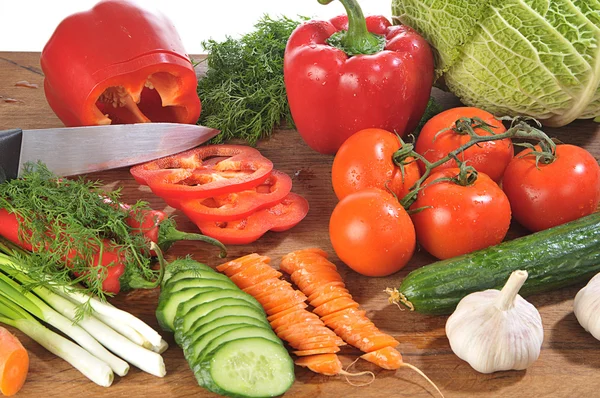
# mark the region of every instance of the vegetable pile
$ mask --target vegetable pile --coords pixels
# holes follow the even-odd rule
[[[330,237],[334,249],[342,261],[358,272],[370,276],[388,275],[402,268],[410,260],[415,247],[415,239],[428,252],[439,259],[448,259],[497,245],[504,240],[512,219],[533,231],[554,227],[593,213],[600,202],[600,167],[591,154],[582,148],[566,144],[557,144],[544,133],[519,118],[512,119],[508,129],[492,115],[478,108],[460,107],[445,111],[435,116],[425,124],[415,144],[407,144],[390,132],[374,129],[359,131],[345,142],[336,156],[332,168],[332,185],[340,200],[330,218]],[[513,145],[526,146],[525,150],[514,156]],[[514,142],[515,138],[534,142]],[[539,243],[546,251],[546,240]],[[371,253],[378,253],[374,262]],[[531,272],[533,280],[538,276]],[[447,301],[448,306],[457,304]]]
[[[428,0],[392,0],[392,12],[396,21],[416,29],[436,49],[436,74],[465,104],[480,107],[496,115],[530,115],[550,126],[564,126],[575,119],[600,118],[600,5],[597,1],[557,0],[538,2],[511,0],[506,1],[458,0],[439,2]]]
[[[198,227],[204,235],[214,238],[225,244],[247,244],[255,241],[268,231],[281,232],[294,227],[305,217],[309,210],[308,202],[301,196],[291,192],[292,184],[290,177],[278,170],[273,170],[273,163],[263,156],[255,149],[245,146],[235,145],[210,145],[135,166],[131,169],[131,173],[139,184],[148,185],[153,193],[163,198],[167,204],[184,212]]]

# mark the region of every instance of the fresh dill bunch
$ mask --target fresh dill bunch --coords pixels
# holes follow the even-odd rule
[[[119,259],[125,266],[124,276],[120,278],[122,288],[127,289],[130,283],[142,279],[149,281],[156,278],[156,272],[152,268],[147,242],[143,234],[133,234],[126,220],[132,214],[119,206],[120,191],[106,192],[101,190],[101,183],[94,181],[87,181],[82,178],[74,179],[58,178],[43,163],[31,164],[25,164],[23,178],[11,180],[0,184],[0,208],[16,215],[19,219],[19,239],[31,245],[34,252],[19,259],[28,269],[28,275],[41,284],[56,284],[69,287],[81,282],[87,286],[87,292],[103,298],[102,284],[107,275],[107,266],[96,266],[100,261],[94,257],[109,251],[118,254]],[[147,209],[147,204],[139,201],[129,209],[141,214],[140,210]],[[64,267],[67,258],[70,267]],[[73,279],[73,275],[80,275]]]
[[[203,61],[207,64],[206,76],[200,79],[198,85],[198,94],[202,102],[202,111],[199,123],[203,125],[221,130],[221,134],[213,139],[212,143],[218,143],[235,138],[241,139],[254,146],[260,138],[270,135],[274,127],[284,122],[290,127],[294,127],[286,93],[283,74],[283,59],[288,38],[296,27],[309,18],[301,17],[297,20],[284,17],[274,19],[265,14],[254,26],[255,30],[237,39],[228,36],[222,43],[211,39],[202,43],[209,56]]]

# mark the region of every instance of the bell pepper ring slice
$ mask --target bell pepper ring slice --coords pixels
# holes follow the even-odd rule
[[[175,204],[185,200],[208,198],[241,191],[253,188],[263,183],[269,176],[273,168],[272,162],[261,155],[259,151],[250,147],[239,145],[210,145],[189,150],[181,153],[138,165],[131,168],[131,173],[138,182],[149,186],[153,193],[163,198],[166,202]]]
[[[298,224],[306,215],[309,209],[309,205],[307,200],[301,196],[294,193],[289,193],[281,202],[269,208],[256,211],[247,217],[242,219],[230,222],[200,221],[195,223],[203,234],[219,240],[224,244],[238,245],[253,243],[268,231],[280,232],[290,229]]]
[[[167,203],[173,207],[182,210],[187,217],[194,222],[199,221],[234,221],[248,216],[254,212],[266,208],[268,208],[278,203],[291,191],[292,185],[292,180],[287,174],[273,169],[270,175],[262,184],[250,189],[239,192],[222,195],[215,197],[203,199],[195,199],[182,201],[178,203]]]

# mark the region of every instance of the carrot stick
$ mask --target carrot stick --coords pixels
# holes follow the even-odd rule
[[[28,353],[16,337],[4,328],[0,327],[0,392],[6,396],[11,396],[15,394],[20,390],[24,383],[28,374],[29,362]]]

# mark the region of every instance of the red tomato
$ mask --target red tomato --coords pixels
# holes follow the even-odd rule
[[[424,188],[419,193],[416,200],[411,209],[423,208],[423,210],[412,215],[418,240],[422,247],[438,259],[450,258],[488,247],[502,242],[509,228],[511,219],[511,209],[508,199],[500,187],[484,173],[479,173],[475,182],[467,186],[463,186],[451,181],[447,181],[432,183],[435,179],[444,178],[452,178],[458,175],[458,168],[451,168],[432,173],[424,182]]]
[[[469,135],[460,133],[454,130],[456,126],[455,122],[461,118],[479,118],[491,126],[490,129],[496,134],[503,134],[506,130],[501,121],[497,120],[492,114],[477,108],[469,107],[460,107],[447,110],[435,116],[426,123],[420,133],[415,146],[415,151],[425,157],[429,162],[433,163],[443,158],[450,152],[457,149],[471,140]],[[472,166],[478,171],[485,173],[496,182],[500,181],[506,167],[514,155],[513,143],[509,138],[501,140],[482,142],[469,148],[457,157],[462,161],[468,161],[468,165]],[[439,166],[435,170],[457,167],[455,160],[451,160]],[[488,136],[493,134],[481,128],[474,128],[475,133],[480,136]],[[422,162],[418,162],[422,173],[426,170]]]
[[[510,201],[513,211],[515,220],[531,231],[538,231],[562,224],[593,213],[597,209],[600,199],[600,167],[594,157],[586,150],[577,146],[564,144],[556,146],[556,158],[552,163],[546,164],[539,162],[536,168],[536,157],[531,154],[531,149],[527,149],[520,153],[509,163],[502,182],[503,188]]]
[[[372,187],[384,190],[391,190],[400,199],[406,195],[413,184],[417,181],[420,176],[418,165],[414,162],[407,165],[404,170],[404,177],[399,167],[393,161],[392,156],[401,147],[398,137],[394,134],[385,130],[373,128],[359,131],[347,139],[340,148],[335,157],[332,168],[332,184],[337,197],[341,199],[352,193],[363,189]]]
[[[403,268],[412,256],[416,245],[414,225],[405,210],[391,194],[376,188],[368,188],[349,195],[340,201],[335,208],[331,216],[329,228],[330,237],[333,248],[340,259],[351,268],[362,275],[371,276],[387,276]]]

